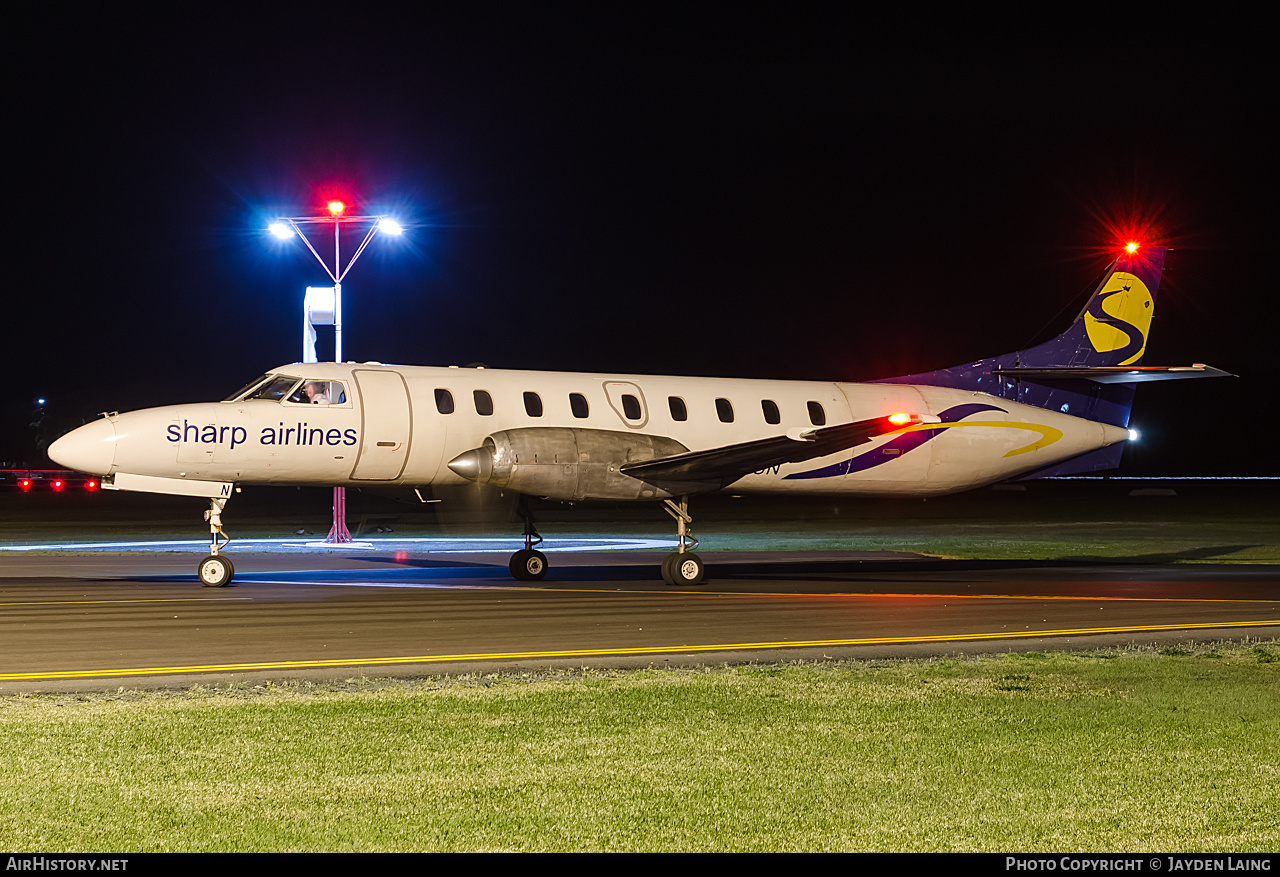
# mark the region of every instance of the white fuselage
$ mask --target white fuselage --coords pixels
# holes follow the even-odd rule
[[[72,432],[54,444],[49,454],[65,466],[105,476],[125,474],[166,479],[249,484],[396,485],[467,484],[447,463],[499,431],[536,427],[561,427],[663,436],[696,451],[902,412],[941,417],[943,422],[892,433],[826,458],[782,465],[747,475],[732,485],[733,491],[925,496],[955,492],[1013,477],[1126,439],[1126,430],[969,391],[892,383],[861,384],[320,363],[285,365],[272,374],[336,383],[329,405],[261,398],[170,406],[111,415]]]

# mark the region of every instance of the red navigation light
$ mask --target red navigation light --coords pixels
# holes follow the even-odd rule
[[[345,209],[345,204],[339,200],[332,200],[328,202],[327,207],[332,216],[336,217],[342,215]]]
[[[888,416],[888,421],[896,425],[905,425],[911,422],[911,415],[899,412]]]
[[[1130,254],[1136,253],[1140,246],[1139,242],[1129,241],[1125,246],[1125,251]]]

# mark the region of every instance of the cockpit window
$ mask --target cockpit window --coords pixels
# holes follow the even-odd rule
[[[346,400],[342,382],[313,379],[306,379],[286,400],[292,403],[330,405],[328,404],[343,404]]]
[[[272,375],[266,374],[255,379],[244,386],[233,394],[227,397],[222,401],[229,402],[236,401],[242,398],[250,391],[256,388],[269,379]]]
[[[302,378],[280,375],[274,377],[245,398],[250,399],[263,399],[273,401],[278,401],[285,397],[301,380]]]

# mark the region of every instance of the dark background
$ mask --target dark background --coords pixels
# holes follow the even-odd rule
[[[1127,236],[1176,248],[1169,254],[1145,364],[1213,363],[1241,377],[1141,387],[1132,420],[1145,438],[1126,452],[1125,472],[1166,475],[1276,475],[1275,444],[1273,209],[1275,88],[1267,52],[1249,50],[1260,22],[1100,20],[906,17],[745,6],[479,4],[460,8],[430,5],[179,11],[39,12],[37,25],[15,30],[7,140],[18,149],[11,159],[0,462],[47,465],[36,439],[50,439],[98,412],[221,398],[268,368],[299,359],[302,288],[327,282],[300,242],[279,243],[264,228],[275,216],[315,214],[334,195],[362,213],[394,213],[409,227],[404,239],[376,239],[344,283],[346,358],[401,363],[858,381],[940,368],[1040,341],[1066,328]],[[40,430],[32,429],[36,396],[48,397]]]

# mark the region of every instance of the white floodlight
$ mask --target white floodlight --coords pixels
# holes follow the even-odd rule
[[[378,223],[378,229],[384,233],[397,236],[403,234],[403,228],[399,223],[392,219],[388,218],[383,218]]]
[[[278,221],[271,223],[268,228],[270,232],[278,238],[284,240],[288,239],[294,236],[294,232],[290,225],[284,222]]]

